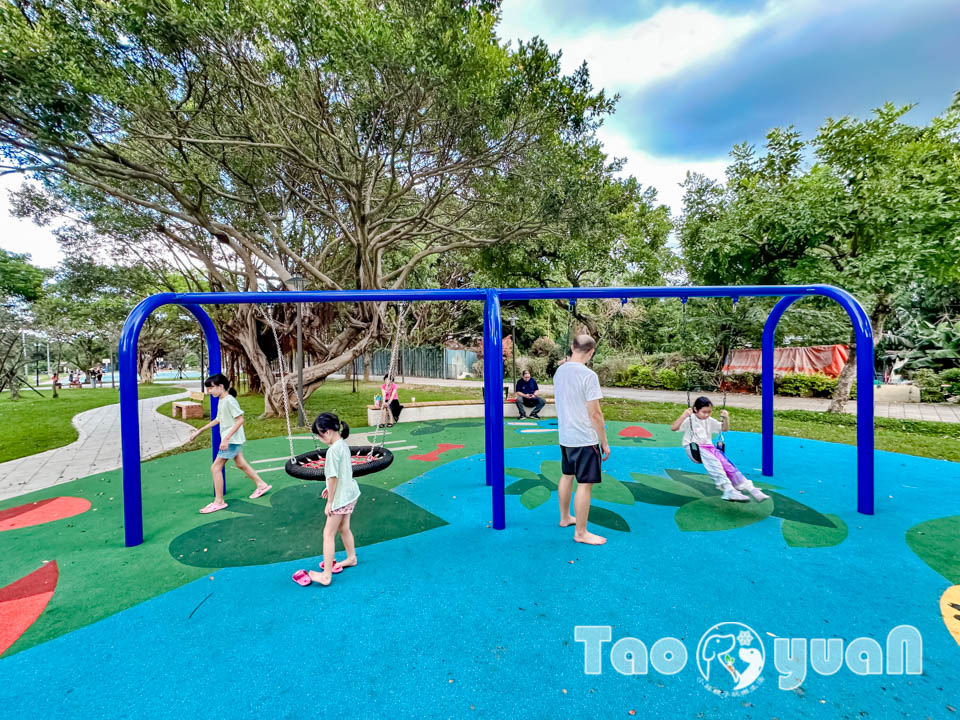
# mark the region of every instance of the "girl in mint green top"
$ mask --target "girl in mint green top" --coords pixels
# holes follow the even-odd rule
[[[309,571],[309,579],[328,586],[332,580],[332,574],[341,572],[342,568],[355,566],[357,562],[354,537],[350,528],[350,517],[362,492],[353,477],[350,450],[345,440],[349,435],[349,426],[332,413],[322,413],[313,423],[313,433],[329,447],[325,455],[324,472],[327,484],[321,496],[326,500],[325,511],[326,519],[323,534],[323,561],[321,565],[323,572]],[[341,564],[335,561],[335,540],[339,532],[347,557]]]
[[[236,466],[254,482],[256,487],[250,498],[255,500],[273,488],[265,483],[243,457],[242,449],[245,442],[244,423],[244,413],[236,398],[236,392],[230,385],[228,378],[222,374],[214,374],[203,383],[210,396],[218,400],[218,410],[216,419],[191,433],[189,440],[191,442],[201,433],[210,428],[219,425],[221,429],[221,440],[216,458],[211,467],[215,496],[215,500],[199,511],[206,514],[227,508],[227,504],[224,499],[223,469],[229,458],[233,458]]]

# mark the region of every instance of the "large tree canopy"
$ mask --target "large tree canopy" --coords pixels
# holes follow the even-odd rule
[[[613,102],[591,88],[585,66],[571,76],[562,75],[557,57],[538,40],[512,48],[500,44],[494,32],[498,3],[442,0],[253,0],[249,2],[132,0],[122,3],[70,0],[0,4],[0,140],[10,168],[33,171],[69,207],[116,207],[147,229],[138,236],[191,254],[218,286],[250,290],[263,281],[280,284],[297,272],[321,289],[402,287],[421,260],[447,252],[531,237],[565,222],[581,208],[559,204],[551,186],[540,183],[542,167],[570,161],[570,148],[596,145],[592,133]],[[382,308],[355,305],[337,318],[337,333],[308,348],[323,361],[305,374],[308,389],[382,333]],[[237,335],[264,382],[273,382],[266,358],[257,348],[254,310],[245,307],[236,313]],[[276,392],[267,407],[278,406]]]
[[[752,146],[735,146],[725,185],[694,175],[687,177],[684,214],[680,236],[688,271],[695,281],[707,283],[830,283],[850,289],[868,308],[876,337],[880,337],[897,295],[914,286],[919,279],[956,283],[960,273],[956,259],[960,253],[960,104],[956,104],[922,128],[905,123],[902,118],[909,108],[886,105],[865,120],[844,118],[827,121],[813,140],[805,144],[793,129],[778,129],[769,133],[765,155],[758,156]],[[842,374],[834,409],[840,409],[854,377],[855,362],[850,361]],[[805,153],[811,154],[814,165],[804,168]]]

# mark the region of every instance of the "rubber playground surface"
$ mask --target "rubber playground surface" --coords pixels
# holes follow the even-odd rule
[[[360,478],[363,494],[352,520],[360,564],[335,576],[331,587],[299,587],[290,578],[297,568],[316,568],[321,542],[323,484],[298,481],[283,473],[287,438],[252,441],[244,452],[275,490],[256,500],[246,499],[253,485],[230,466],[226,510],[205,517],[196,512],[210,500],[208,450],[144,463],[145,544],[124,548],[120,471],[113,471],[0,503],[0,704],[4,717],[288,717],[308,715],[355,717],[669,717],[803,718],[960,718],[960,467],[959,464],[877,451],[877,513],[872,518],[855,513],[855,449],[849,446],[777,436],[773,478],[759,475],[760,435],[728,433],[728,456],[773,498],[763,503],[724,503],[701,468],[689,461],[666,426],[608,423],[613,451],[591,513],[591,529],[609,538],[606,547],[579,546],[557,523],[556,481],[560,473],[555,421],[507,424],[507,530],[490,530],[490,493],[484,482],[482,420],[399,424],[387,438],[397,460],[384,472]],[[849,651],[831,675],[817,672],[812,643],[800,687],[781,690],[776,639],[841,639]],[[886,637],[897,626],[912,626],[922,637],[922,674],[897,673]],[[585,673],[591,659],[576,626],[610,628],[599,654],[600,674]],[[295,439],[297,453],[313,448],[310,438]],[[878,674],[857,674],[861,658]],[[908,646],[906,670],[917,657]]]

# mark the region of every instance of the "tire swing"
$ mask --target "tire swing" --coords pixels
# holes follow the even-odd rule
[[[290,456],[285,465],[285,472],[292,477],[303,480],[320,481],[325,480],[324,468],[326,455],[328,448],[321,448],[314,435],[315,448],[308,452],[297,455],[294,450],[287,389],[287,376],[284,370],[281,347],[272,313],[272,305],[267,305],[267,312],[263,313],[271,329],[278,353],[278,360],[280,367],[282,393]],[[354,476],[361,476],[381,471],[387,468],[395,460],[392,452],[383,445],[386,433],[380,439],[379,445],[376,441],[380,433],[379,429],[372,445],[350,447],[350,457]],[[391,371],[395,359],[396,347],[395,343],[391,364]]]

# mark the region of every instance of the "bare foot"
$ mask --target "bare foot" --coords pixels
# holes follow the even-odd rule
[[[601,545],[606,543],[606,538],[597,535],[588,531],[581,536],[574,534],[574,540],[581,543],[593,545]]]
[[[325,586],[329,586],[332,581],[332,573],[323,572],[309,571],[309,575],[311,580]]]
[[[337,564],[341,567],[353,567],[357,565],[357,557],[348,558],[343,561]]]
[[[565,518],[561,518],[559,525],[561,527],[568,527],[576,524],[576,518],[571,515]]]

